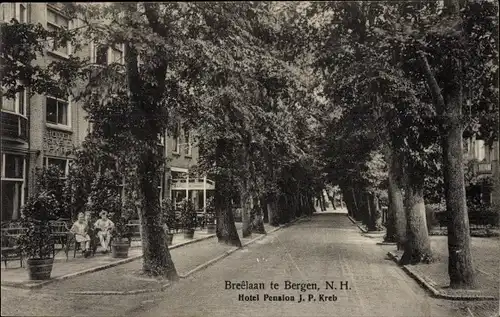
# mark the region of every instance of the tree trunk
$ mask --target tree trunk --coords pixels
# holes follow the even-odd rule
[[[251,234],[251,221],[250,217],[251,209],[251,196],[248,190],[248,186],[244,185],[241,192],[242,193],[241,197],[242,211],[242,237],[245,238],[250,236]]]
[[[312,194],[306,194],[306,205],[307,203],[306,215],[311,216],[312,216],[312,214],[316,212],[316,208],[314,208],[314,199]]]
[[[360,219],[362,223],[363,224],[367,226],[368,226],[369,222],[369,209],[365,195],[366,195],[364,189],[358,187],[356,191],[355,192],[356,201],[358,206],[358,210],[360,211]]]
[[[444,123],[446,131],[442,138],[443,156],[444,183],[447,211],[450,221],[448,223],[448,245],[449,259],[448,270],[451,288],[472,288],[476,286],[471,249],[471,243],[468,214],[466,202],[463,162],[463,145],[462,141],[463,129],[461,121],[462,117],[461,109],[462,105],[462,87],[459,87],[457,92],[448,98],[448,102],[446,105],[446,117],[449,119]]]
[[[267,212],[270,225],[275,227],[279,226],[278,213],[277,215],[276,206],[276,201],[275,194],[270,194],[268,197],[266,204],[267,208]]]
[[[384,237],[384,242],[398,242],[396,227],[394,211],[391,205],[392,198],[391,197],[391,192],[389,189],[388,194],[389,205],[388,207],[385,226],[386,228],[386,234]]]
[[[382,230],[382,216],[381,212],[377,195],[373,193],[369,193],[370,219],[370,230],[378,231]]]
[[[235,224],[231,201],[232,194],[231,191],[233,187],[230,177],[222,172],[219,171],[215,176],[214,204],[216,209],[217,220],[216,231],[219,242],[234,246],[241,247],[241,242],[238,235]],[[218,138],[216,147],[217,167],[223,167],[224,163],[226,144],[225,140]]]
[[[458,61],[452,66],[457,82],[450,84],[448,98],[446,103],[426,57],[423,51],[419,56],[423,66],[424,74],[439,114],[445,118],[441,128],[443,155],[443,164],[447,213],[450,220],[448,224],[448,249],[449,255],[448,270],[451,288],[475,288],[475,277],[471,249],[470,232],[465,192],[465,186],[463,166],[463,149],[462,139],[463,135],[462,114],[462,98],[463,88],[460,75],[462,68]],[[455,4],[447,3],[450,11],[457,11]]]
[[[263,206],[260,199],[256,198],[254,202],[255,214],[255,218],[252,231],[259,234],[266,234],[265,228],[264,225],[264,215],[265,213],[263,209]]]
[[[138,163],[136,176],[139,213],[142,230],[143,268],[144,273],[153,276],[163,276],[171,280],[177,280],[178,276],[166,242],[166,235],[162,225],[162,216],[159,204],[158,187],[158,160],[163,159],[162,155],[154,152],[157,136],[162,132],[160,126],[155,123],[148,126],[138,126],[131,130],[137,141],[146,143],[146,153],[142,148],[139,153],[132,148],[132,156],[136,155],[141,157]],[[143,82],[138,67],[137,52],[130,43],[126,43],[125,58],[127,88],[131,98],[131,104],[143,115],[146,122],[150,122],[150,115],[155,113],[156,106],[155,101],[159,102],[163,98],[165,74],[167,69],[166,64],[159,62],[156,75],[158,87],[147,100],[143,100]]]
[[[388,167],[388,180],[389,202],[389,217],[393,218],[394,227],[391,226],[387,228],[387,236],[390,238],[392,232],[395,231],[397,245],[399,251],[405,244],[407,233],[407,223],[402,191],[401,181],[402,177],[401,176],[402,170],[397,156],[394,150],[387,146],[386,151],[386,159]]]
[[[320,195],[321,205],[321,211],[324,211],[322,212],[326,211],[326,204],[323,191],[322,190]]]
[[[327,190],[327,194],[328,198],[331,203],[333,210],[336,210],[335,197],[335,190],[332,189],[331,192],[331,196],[329,190]]]
[[[260,207],[263,213],[263,222],[265,223],[269,223],[269,218],[267,208],[267,199],[263,196],[261,196],[259,201],[260,203]]]
[[[362,213],[359,206],[357,196],[354,187],[351,187],[350,190],[352,198],[356,218],[354,219],[357,221],[361,221],[362,219]]]
[[[422,262],[428,262],[432,260],[432,255],[430,246],[430,242],[426,220],[425,205],[423,195],[423,190],[424,186],[422,176],[420,172],[409,170],[405,201],[405,206],[407,222],[407,240],[404,249],[404,253],[401,259],[401,264],[414,264]]]
[[[171,280],[178,280],[177,272],[166,243],[166,235],[163,229],[157,189],[158,185],[155,177],[150,177],[150,175],[156,175],[158,171],[155,167],[155,160],[154,153],[147,153],[143,157],[141,166],[138,166],[138,190],[140,191],[141,203],[140,214],[139,212],[142,230],[143,272],[151,276],[163,276]]]
[[[340,189],[344,198],[344,199],[348,213],[348,215],[354,219],[356,219],[355,210],[353,199],[350,189],[345,187],[346,186],[340,186]]]

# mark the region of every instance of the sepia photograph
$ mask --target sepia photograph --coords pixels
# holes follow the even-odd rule
[[[0,316],[255,317],[500,317],[500,236],[499,3],[493,0],[385,1],[33,2],[0,2],[1,309]]]

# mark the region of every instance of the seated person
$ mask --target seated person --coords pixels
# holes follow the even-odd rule
[[[96,221],[94,225],[94,229],[98,230],[97,234],[100,240],[101,245],[103,249],[103,253],[107,253],[111,237],[111,231],[114,227],[114,223],[110,220],[107,217],[107,212],[104,210],[99,213],[101,218]]]
[[[85,220],[85,216],[82,212],[78,214],[78,219],[73,225],[70,230],[70,232],[75,234],[75,237],[76,241],[80,243],[84,257],[88,257],[90,253],[90,237],[87,232],[88,228],[87,222]]]

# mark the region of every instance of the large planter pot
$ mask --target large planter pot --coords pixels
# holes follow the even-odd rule
[[[207,232],[208,234],[212,234],[216,232],[216,224],[214,223],[208,223],[207,226]]]
[[[124,238],[115,238],[111,243],[112,254],[112,258],[127,258],[128,256],[128,252],[130,247],[129,240]]]
[[[167,243],[168,246],[172,245],[173,239],[174,234],[172,233],[166,233],[166,237]]]
[[[29,273],[29,280],[46,280],[50,279],[52,269],[54,260],[55,259],[51,258],[47,259],[27,259],[27,266]]]
[[[196,230],[192,229],[186,229],[184,232],[184,237],[187,239],[193,239],[194,237],[194,231]]]

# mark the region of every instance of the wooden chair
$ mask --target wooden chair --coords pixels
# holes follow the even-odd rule
[[[56,244],[60,244],[61,246],[61,250],[65,250],[66,248],[65,247],[68,242],[69,238],[68,237],[69,231],[68,224],[66,221],[58,220],[56,221],[51,221],[50,224],[52,232],[52,237],[54,241],[54,245],[53,248],[54,252],[54,256],[55,256]]]
[[[23,256],[22,251],[19,246],[17,242],[19,238],[26,232],[27,228],[17,227],[9,227],[1,229],[1,259],[5,264],[5,268],[7,268],[7,262],[12,261],[19,260],[21,268],[23,265]]]

